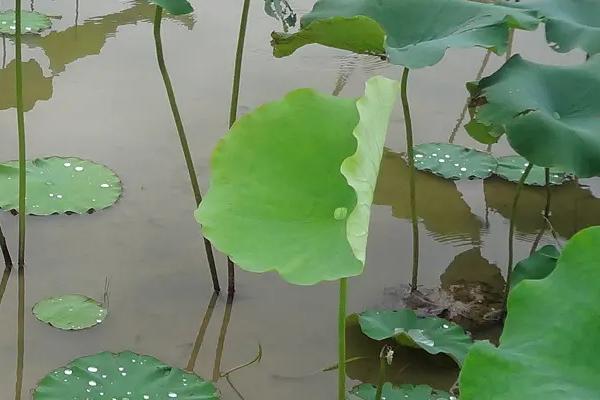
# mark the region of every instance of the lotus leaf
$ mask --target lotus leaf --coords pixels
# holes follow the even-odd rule
[[[511,276],[511,287],[514,287],[518,283],[526,279],[542,279],[546,277],[555,269],[560,252],[554,245],[546,245],[535,252],[527,258],[517,263]]]
[[[466,178],[471,179],[477,178],[484,179],[488,177],[496,170],[497,162],[495,158],[488,153],[483,152],[468,148],[458,145],[446,143],[428,143],[415,146],[414,150],[415,154],[415,169],[428,171],[447,179],[457,180]]]
[[[382,399],[391,400],[450,400],[451,398],[450,394],[445,392],[434,389],[426,385],[409,385],[393,386],[390,382],[383,384],[382,393]],[[377,387],[375,385],[367,384],[361,384],[353,389],[350,393],[359,399],[368,400],[375,400],[376,398]]]
[[[573,172],[579,177],[587,177],[600,175],[600,95],[600,55],[593,57],[584,64],[573,66],[548,66],[525,61],[517,54],[492,75],[468,86],[472,96],[473,115],[474,121],[467,125],[467,130],[477,138],[487,129],[489,138],[496,139],[499,134],[506,133],[511,146],[519,154],[535,165]]]
[[[182,15],[191,13],[194,10],[190,3],[186,0],[149,0],[149,2],[156,5],[161,7],[173,15]]]
[[[398,82],[381,77],[374,77],[367,81],[365,95],[357,100],[325,95],[309,89],[294,90],[282,100],[267,104],[239,119],[215,150],[211,161],[212,173],[210,188],[196,213],[196,217],[208,239],[242,268],[252,272],[276,271],[288,282],[305,285],[359,275],[364,267],[370,210],[389,119],[398,91]]]
[[[160,399],[193,400],[216,400],[221,397],[214,385],[194,374],[167,365],[155,358],[126,351],[116,354],[105,352],[76,359],[67,365],[52,372],[42,379],[33,393],[33,400],[80,399],[139,399],[149,400]]]
[[[72,157],[50,157],[39,159],[35,159],[27,162],[27,213],[35,215],[48,215],[60,213],[84,213],[109,207],[117,201],[120,196],[122,188],[119,178],[105,166],[81,159]],[[0,164],[0,209],[13,211],[18,209],[18,174],[19,170],[17,160]]]
[[[600,360],[593,349],[600,345],[600,312],[598,305],[600,298],[600,259],[597,252],[600,247],[600,227],[593,227],[579,232],[565,246],[560,256],[555,270],[545,279],[523,281],[511,290],[508,300],[508,313],[498,348],[487,342],[480,342],[474,345],[466,358],[460,377],[461,400],[512,400],[516,399],[573,400],[585,400],[596,398],[600,390],[600,382],[597,378],[597,373],[600,369]]]
[[[472,339],[466,334],[463,328],[453,323],[437,317],[418,317],[413,310],[407,309],[402,310],[368,311],[359,314],[359,323],[364,334],[375,340],[382,340],[394,338],[400,345],[416,348],[420,348],[431,354],[446,354],[453,358],[460,366],[473,343]]]
[[[511,6],[534,11],[544,20],[547,41],[555,51],[562,53],[568,52],[576,48],[580,48],[590,54],[600,53],[600,3],[596,0],[561,0],[557,1],[539,0],[523,0]]]
[[[64,295],[46,299],[39,302],[33,307],[33,312],[37,319],[41,321],[49,324],[59,329],[68,330],[78,330],[92,327],[102,322],[107,317],[107,310],[103,305],[88,297],[80,295]]]
[[[511,182],[519,182],[529,163],[526,159],[520,156],[505,156],[497,159],[498,161],[498,166],[495,174]],[[525,181],[525,185],[540,186],[545,186],[546,182],[545,169],[534,165]],[[550,169],[550,185],[560,185],[573,179],[572,175],[568,173],[554,169]]]
[[[448,48],[465,48],[477,46],[487,48],[499,54],[506,52],[510,27],[531,30],[536,28],[539,22],[534,13],[498,5],[481,3],[465,0],[381,0],[377,1],[365,0],[318,0],[312,11],[301,19],[301,30],[293,35],[277,33],[273,34],[274,54],[279,57],[292,54],[295,50],[309,43],[320,43],[328,46],[366,54],[383,54],[383,49],[391,63],[412,68],[419,68],[433,65],[440,61]],[[381,27],[379,34],[374,27],[374,23]],[[345,31],[351,27],[353,31]]]
[[[37,12],[21,10],[21,30],[22,34],[38,34],[51,27],[51,20],[45,15]],[[15,12],[13,10],[0,12],[0,34],[14,35],[16,27]]]

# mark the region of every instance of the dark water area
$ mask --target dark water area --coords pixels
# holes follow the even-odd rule
[[[336,363],[337,284],[329,283],[308,287],[290,286],[273,273],[258,275],[237,271],[238,288],[234,301],[228,305],[225,293],[214,298],[198,225],[193,217],[194,199],[157,65],[151,26],[154,8],[143,1],[38,0],[26,6],[54,17],[52,31],[24,41],[24,75],[28,158],[56,155],[81,157],[107,165],[121,177],[125,188],[122,198],[111,208],[88,215],[28,217],[23,399],[44,375],[76,358],[106,350],[150,354],[181,369],[195,363],[194,371],[205,378],[234,367],[255,358],[259,342],[263,350],[262,362],[232,373],[231,380],[245,399],[326,400],[335,394],[336,372],[317,372]],[[451,182],[420,172],[416,180],[421,249],[419,284],[426,288],[461,279],[501,284],[506,270],[508,221],[515,185],[498,179]],[[165,55],[203,190],[208,187],[210,151],[227,130],[230,91],[241,2],[206,3],[193,1],[195,13],[184,17],[164,16],[163,33]],[[269,32],[279,29],[278,22],[264,14],[262,1],[251,5],[242,80],[239,113],[244,113],[297,87],[311,87],[345,96],[360,96],[366,79],[376,73],[399,79],[402,70],[373,59],[311,45],[285,60],[272,58]],[[399,107],[393,115],[373,207],[365,274],[349,281],[349,312],[394,304],[394,294],[410,282],[412,246],[406,165],[401,154],[405,148],[403,115]],[[441,64],[413,72],[409,88],[416,143],[447,141],[466,100],[465,82],[475,79],[486,52],[481,49],[450,51]],[[96,328],[77,332],[62,332],[37,321],[29,310],[42,298],[65,293],[80,293],[102,300],[107,277],[111,281],[109,318]],[[600,224],[600,181],[586,180],[553,188],[552,221],[561,243],[583,227]],[[17,353],[17,270],[0,282],[7,286],[0,304],[0,391],[6,400],[14,396]],[[16,119],[14,105],[14,42],[6,37],[0,52],[0,161],[17,158]],[[544,223],[545,189],[527,187],[522,196],[516,224],[515,260],[525,258]],[[429,383],[447,390],[455,381],[457,369],[448,359],[423,360],[409,354],[413,369],[405,369],[400,356],[389,375],[395,382]],[[576,64],[585,58],[582,53],[555,54],[546,46],[542,31],[516,33],[514,50],[530,60],[553,64]],[[377,356],[381,347],[361,336],[357,326],[349,326],[349,356]],[[377,361],[361,360],[348,366],[349,379],[375,381]],[[17,217],[3,212],[0,224],[16,257]],[[236,392],[224,378],[216,382],[225,399],[237,399]],[[484,150],[461,129],[456,134],[456,142]],[[502,64],[503,58],[493,55],[483,75],[489,75]],[[503,141],[491,149],[495,156],[511,154],[509,145]],[[226,259],[219,253],[217,259],[222,285],[226,280]],[[312,4],[305,0],[293,3],[299,14],[306,12]],[[556,243],[549,231],[541,238],[541,245]],[[497,337],[497,329],[491,328],[480,336]],[[11,1],[0,0],[0,10],[12,7]]]

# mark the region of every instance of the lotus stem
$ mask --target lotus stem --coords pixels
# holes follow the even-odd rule
[[[16,69],[16,96],[19,156],[19,195],[18,204],[19,212],[18,223],[19,227],[18,256],[18,266],[24,266],[25,262],[26,219],[26,148],[23,97],[22,51],[22,42],[21,21],[22,17],[21,4],[21,0],[15,0],[15,47]]]
[[[229,117],[229,128],[231,128],[237,119],[237,111],[238,107],[241,77],[243,57],[248,18],[250,2],[250,0],[244,0],[242,8],[237,44],[233,78]],[[228,257],[227,261],[228,265],[228,293],[231,294],[235,292],[235,266],[231,259]]]
[[[6,268],[5,268],[0,281],[0,304],[1,304],[3,297],[5,293],[8,282],[12,269]]]
[[[401,83],[401,97],[405,123],[407,155],[409,170],[409,180],[410,202],[411,217],[413,240],[413,247],[411,292],[417,291],[418,281],[419,247],[419,233],[416,206],[416,194],[415,171],[414,156],[412,123],[407,92],[407,85],[409,72],[409,68],[404,68]]]
[[[154,35],[157,58],[158,63],[177,130],[185,160],[192,188],[196,202],[196,206],[199,206],[202,201],[202,197],[193,161],[179,110],[177,105],[173,88],[166,66],[164,58],[161,35],[162,7],[156,6],[154,22]],[[212,245],[208,239],[203,238],[214,290],[216,292],[220,292],[220,287],[216,269]]]
[[[540,241],[544,234],[546,230],[547,222],[550,216],[551,198],[551,187],[550,172],[550,168],[545,168],[545,180],[546,198],[546,202],[543,216],[544,220],[544,224],[539,233],[536,237],[533,244],[531,249],[530,254],[531,255],[536,251]]]
[[[5,264],[5,268],[9,270],[12,269],[13,264],[9,249],[6,240],[1,227],[0,225],[0,249],[1,249]]]
[[[379,356],[379,370],[377,384],[377,388],[375,398],[375,400],[382,400],[382,396],[383,388],[385,382],[386,376],[386,368],[387,364],[391,364],[391,359],[393,352],[389,346],[385,345],[382,349]]]
[[[25,326],[24,322],[25,316],[25,281],[24,266],[19,264],[18,271],[18,315],[17,338],[17,367],[16,372],[15,395],[15,400],[21,400],[21,395],[23,383],[24,359],[25,343],[24,345]]]
[[[192,372],[194,370],[198,356],[200,350],[209,324],[215,307],[218,296],[218,292],[213,292],[201,324],[197,334],[187,366],[185,371]]]
[[[220,367],[224,350],[224,346],[228,328],[232,312],[234,295],[231,292],[228,296],[225,309],[222,323],[218,340],[216,352],[215,360],[213,368],[213,374],[212,379],[215,383],[221,376]]]
[[[514,248],[514,235],[516,214],[519,200],[521,195],[522,190],[526,180],[534,165],[530,162],[527,166],[522,175],[518,183],[515,195],[513,201],[511,215],[510,219],[509,234],[509,247],[508,262],[506,283],[505,292],[505,300],[504,302],[505,308],[508,295],[513,266]]]
[[[338,400],[345,400],[346,396],[345,391],[346,393],[346,319],[347,297],[347,278],[341,278],[339,281],[339,297],[338,320]]]

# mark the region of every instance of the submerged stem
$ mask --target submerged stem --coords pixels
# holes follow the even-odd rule
[[[338,400],[344,400],[346,397],[345,393],[346,389],[345,381],[346,383],[346,314],[347,292],[347,278],[341,278],[339,281],[339,297],[338,320]]]
[[[157,58],[158,63],[165,87],[182,149],[197,207],[201,203],[202,197],[194,165],[179,110],[176,102],[174,90],[165,63],[162,45],[161,34],[162,9],[160,6],[156,6],[154,22],[154,35]],[[219,292],[220,288],[217,274],[212,246],[209,240],[203,237],[205,246],[208,262],[213,284],[214,291]]]
[[[514,238],[515,222],[518,203],[524,185],[527,178],[533,167],[533,164],[530,162],[527,166],[518,183],[515,195],[513,201],[511,214],[510,218],[509,235],[509,245],[508,262],[506,283],[505,290],[505,299],[504,303],[505,307],[509,289],[513,266],[514,248]]]
[[[23,383],[24,361],[24,356],[25,346],[24,342],[25,328],[24,324],[25,312],[25,281],[24,266],[19,264],[18,271],[18,313],[17,336],[17,367],[16,372],[15,395],[15,400],[21,400],[21,395]]]
[[[218,381],[221,375],[220,368],[224,350],[224,346],[228,328],[231,317],[233,305],[234,296],[231,292],[228,296],[224,313],[222,323],[218,340],[214,364],[213,369],[213,374],[212,379],[214,382]]]
[[[213,292],[201,324],[197,334],[187,366],[185,371],[192,372],[194,370],[199,352],[201,348],[205,335],[215,307],[218,296],[218,292]]]
[[[413,240],[413,257],[411,287],[411,292],[417,291],[418,279],[419,249],[419,233],[416,206],[416,193],[415,172],[414,159],[413,136],[412,123],[407,92],[407,85],[409,72],[409,68],[404,68],[401,83],[401,96],[404,115],[406,135],[407,155],[409,170],[409,180],[410,202],[411,217]]]

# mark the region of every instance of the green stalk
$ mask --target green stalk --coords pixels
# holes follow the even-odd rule
[[[1,226],[0,229],[0,247],[4,260],[6,269],[12,269],[13,264],[9,249],[7,245],[6,239],[4,235]]]
[[[383,353],[387,346],[385,346],[384,349],[380,355],[379,371],[377,383],[377,388],[375,398],[375,400],[381,400],[382,396],[383,386],[385,382],[386,368],[386,359]]]
[[[416,206],[416,193],[415,172],[414,159],[413,136],[412,123],[407,92],[407,85],[409,72],[409,68],[404,68],[401,83],[401,95],[405,124],[407,151],[407,155],[409,171],[410,205],[413,240],[413,260],[412,269],[411,292],[417,291],[418,279],[419,249],[419,233]]]
[[[218,381],[221,376],[221,372],[220,368],[224,350],[225,341],[231,317],[233,305],[234,295],[233,293],[229,293],[227,299],[222,322],[219,335],[216,352],[215,359],[213,367],[213,374],[212,378],[213,382]]]
[[[229,120],[229,127],[231,128],[237,119],[237,111],[238,107],[241,76],[244,49],[247,26],[250,2],[250,0],[244,0],[242,8],[242,12],[240,22],[236,52],[230,107]],[[233,294],[235,291],[235,266],[231,259],[228,258],[228,293]]]
[[[522,189],[527,178],[533,167],[533,164],[530,162],[527,166],[523,174],[518,183],[515,195],[513,201],[511,215],[510,219],[509,234],[509,249],[508,260],[507,275],[505,291],[505,299],[504,303],[506,308],[506,301],[508,296],[510,281],[512,273],[513,266],[514,248],[514,235],[516,214],[519,200],[521,195]]]
[[[196,206],[201,205],[202,197],[199,185],[187,139],[178,107],[176,102],[174,90],[165,64],[161,36],[162,7],[156,5],[156,11],[154,21],[154,35],[157,58],[159,67],[163,80],[174,119],[189,175],[192,188],[196,202]],[[205,246],[208,262],[213,284],[214,291],[219,292],[220,288],[214,257],[212,246],[209,240],[203,237]]]
[[[18,201],[19,207],[19,218],[18,216],[19,233],[18,266],[24,266],[25,262],[26,217],[26,147],[23,99],[22,55],[21,13],[21,0],[15,0],[15,39],[16,69],[16,92],[17,114],[19,157],[19,197]]]
[[[536,237],[533,244],[531,249],[530,254],[531,255],[536,251],[540,241],[544,234],[546,230],[547,222],[550,216],[551,198],[551,189],[550,172],[550,168],[545,168],[545,180],[546,198],[546,202],[543,217],[544,215],[544,224],[539,233]]]
[[[213,292],[202,321],[195,340],[186,369],[186,371],[191,372],[194,370],[199,353],[210,321],[218,298],[218,292]]]
[[[344,400],[346,396],[346,317],[347,289],[347,278],[341,278],[339,281],[339,298],[338,321],[338,400]]]

